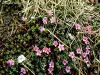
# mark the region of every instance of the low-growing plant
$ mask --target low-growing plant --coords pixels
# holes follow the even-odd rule
[[[32,1],[28,0],[26,1],[22,0],[22,11],[23,12],[19,13],[24,15],[10,18],[14,20],[11,21],[11,27],[9,26],[10,37],[3,39],[4,40],[0,42],[3,42],[4,46],[0,51],[1,52],[0,57],[0,74],[3,75],[31,75],[67,75],[65,74],[74,75],[83,75],[92,74],[99,75],[100,70],[99,69],[100,62],[99,58],[100,54],[99,50],[100,50],[99,46],[100,44],[100,20],[93,15],[98,13],[90,14],[90,13],[94,12],[93,9],[92,5],[91,7],[87,5],[84,1],[66,0],[55,0],[57,1],[52,0],[46,1],[48,0],[34,0]],[[88,10],[88,8],[91,8],[91,11]]]

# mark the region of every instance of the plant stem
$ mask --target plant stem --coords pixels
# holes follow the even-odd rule
[[[26,68],[34,75],[36,74],[30,70],[26,65],[22,63],[22,65]]]

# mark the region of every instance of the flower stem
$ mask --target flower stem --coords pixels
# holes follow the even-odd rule
[[[36,74],[30,70],[26,65],[22,63],[22,65],[26,68],[34,75]]]

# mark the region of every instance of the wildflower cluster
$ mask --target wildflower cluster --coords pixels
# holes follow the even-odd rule
[[[80,24],[82,23],[77,23],[72,27],[75,28],[75,32],[73,34],[69,29],[68,31],[66,27],[65,31],[64,28],[59,28],[63,23],[63,21],[58,19],[56,15],[54,14],[53,10],[47,10],[46,13],[47,14],[46,16],[42,16],[42,18],[40,18],[39,23],[36,22],[31,24],[32,21],[37,21],[36,14],[35,16],[31,16],[31,19],[26,17],[22,17],[22,21],[27,25],[25,27],[23,25],[22,35],[18,35],[18,41],[21,44],[16,46],[21,48],[19,49],[22,50],[24,55],[26,56],[22,55],[18,56],[17,61],[13,59],[9,59],[6,61],[7,67],[13,68],[12,67],[17,64],[17,65],[22,66],[18,68],[18,74],[22,75],[26,75],[28,71],[28,70],[34,75],[34,73],[38,74],[39,73],[42,75],[42,73],[47,74],[51,74],[51,75],[55,74],[63,75],[67,73],[72,74],[73,71],[74,73],[74,69],[75,69],[79,70],[81,65],[84,66],[82,63],[86,63],[84,64],[87,65],[88,68],[91,67],[90,57],[91,49],[90,43],[91,45],[90,37],[93,33],[93,29],[92,26],[82,25]],[[37,14],[39,13],[39,8],[34,8],[34,13]],[[50,26],[54,25],[54,28],[49,29],[49,25]],[[88,20],[91,21],[91,17],[89,17]],[[23,32],[25,28],[26,31],[27,32]],[[30,25],[28,27],[27,23],[28,24]],[[26,50],[26,53],[23,51]],[[48,29],[49,31],[46,30]],[[20,29],[19,32],[21,31]],[[24,46],[25,48],[22,47]]]

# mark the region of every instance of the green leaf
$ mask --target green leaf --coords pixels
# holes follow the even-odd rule
[[[56,64],[57,68],[60,68],[60,65],[57,61]]]
[[[31,28],[32,32],[34,32],[36,28],[37,27],[32,26]]]
[[[98,40],[98,42],[94,45],[99,45],[100,44],[100,40]]]
[[[53,40],[52,38],[48,44],[50,46],[54,45],[53,44]]]
[[[30,68],[34,68],[34,66],[29,62],[26,63]]]

